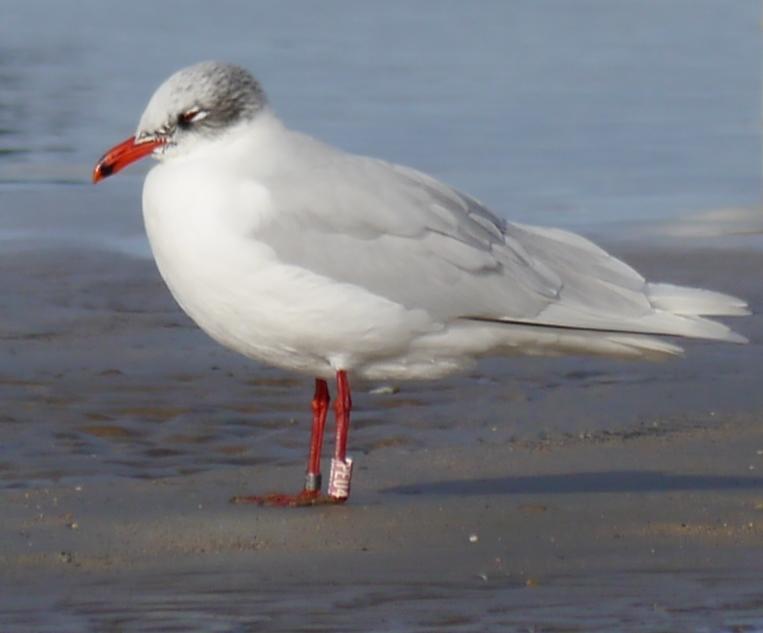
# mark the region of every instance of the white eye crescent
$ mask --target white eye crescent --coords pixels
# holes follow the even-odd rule
[[[186,127],[191,124],[202,120],[208,116],[208,111],[197,108],[193,108],[179,115],[177,120],[179,127]]]

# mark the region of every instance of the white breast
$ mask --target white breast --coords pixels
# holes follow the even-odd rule
[[[257,239],[257,229],[275,212],[267,185],[250,176],[245,177],[230,162],[232,154],[229,147],[224,157],[215,156],[213,147],[207,154],[196,149],[192,157],[181,157],[159,164],[149,174],[144,185],[143,206],[146,229],[158,269],[181,308],[207,333],[222,344],[248,356],[276,366],[326,377],[338,369],[356,369],[380,359],[404,355],[414,338],[431,327],[424,313],[415,313],[352,284],[342,284],[299,267],[279,263],[269,245]]]

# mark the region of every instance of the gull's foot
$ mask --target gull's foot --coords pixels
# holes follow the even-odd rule
[[[275,493],[259,496],[236,496],[231,499],[231,503],[238,504],[255,504],[260,506],[281,507],[301,507],[321,505],[337,505],[342,504],[347,501],[347,497],[336,497],[322,494],[317,491],[310,491],[304,490],[298,494],[294,495]]]

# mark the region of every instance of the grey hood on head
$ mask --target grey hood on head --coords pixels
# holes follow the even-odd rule
[[[243,121],[251,119],[267,105],[267,97],[257,80],[245,69],[236,65],[212,61],[207,61],[181,69],[160,85],[151,98],[140,120],[136,133],[137,139],[159,136],[174,137],[190,131],[210,135]]]

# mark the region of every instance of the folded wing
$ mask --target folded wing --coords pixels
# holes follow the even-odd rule
[[[417,171],[376,160],[336,153],[332,159],[312,168],[310,179],[299,187],[280,185],[276,177],[270,190],[281,212],[258,229],[258,237],[272,247],[280,260],[343,283],[353,284],[412,309],[425,309],[434,319],[445,323],[457,319],[474,319],[571,330],[670,335],[742,342],[743,338],[722,324],[701,317],[708,315],[735,315],[747,313],[744,301],[716,292],[647,282],[636,271],[584,238],[562,230],[507,223],[473,199]]]

